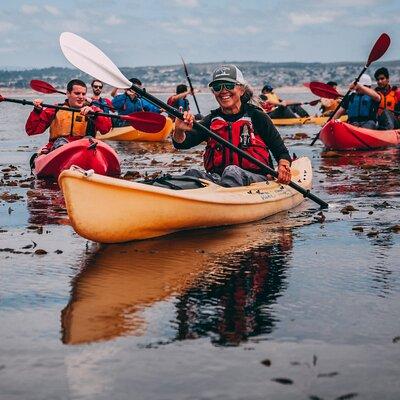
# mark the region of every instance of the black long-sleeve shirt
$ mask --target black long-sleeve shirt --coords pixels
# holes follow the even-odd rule
[[[220,108],[211,112],[211,113],[202,119],[199,123],[209,129],[213,118],[219,116],[228,122],[234,122],[243,117],[247,112],[250,117],[255,131],[258,133],[278,163],[282,159],[287,159],[290,163],[291,159],[289,152],[284,143],[278,131],[267,114],[254,106],[246,104],[241,109],[239,113],[235,114],[224,114]],[[194,130],[186,132],[186,138],[181,144],[173,140],[174,147],[178,149],[188,149],[196,146],[202,142],[207,140],[207,134]]]

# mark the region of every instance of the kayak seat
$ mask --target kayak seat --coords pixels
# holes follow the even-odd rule
[[[165,174],[161,176],[154,179],[149,179],[138,182],[141,183],[161,187],[170,189],[175,190],[182,190],[202,188],[206,186],[200,179],[193,177],[181,175],[173,176],[169,174]]]

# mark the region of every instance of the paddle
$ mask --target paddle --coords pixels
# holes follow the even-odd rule
[[[335,99],[342,96],[335,89],[328,85],[323,83],[317,82],[311,82],[310,90],[311,90],[313,94],[323,97],[331,99]],[[400,115],[400,111],[390,110],[390,111],[396,115]],[[383,107],[379,107],[380,110],[385,110],[385,108]],[[313,86],[314,83],[318,85]]]
[[[91,43],[75,34],[68,32],[63,32],[60,37],[60,45],[63,52],[68,61],[77,68],[102,81],[107,83],[112,86],[124,89],[131,89],[140,95],[163,109],[169,114],[179,119],[183,119],[183,113],[163,102],[146,91],[130,82],[121,72],[115,64],[99,49]],[[269,174],[276,178],[279,173],[241,149],[235,146],[207,128],[195,121],[193,125],[197,131],[201,131],[211,137],[218,142],[260,167],[264,173]],[[288,185],[324,208],[328,207],[327,203],[299,185],[291,181]]]
[[[321,82],[313,81],[314,82],[310,82],[309,87],[310,91],[317,96],[330,99],[336,99],[340,97],[343,97],[336,89],[329,85]]]
[[[320,102],[320,99],[318,99],[308,102],[303,102],[288,104],[286,106],[282,105],[280,106],[284,107],[291,106],[308,105],[314,106]],[[267,101],[268,99],[266,95],[261,94],[259,97],[264,101]]]
[[[138,130],[149,133],[160,132],[164,127],[166,122],[166,118],[160,114],[148,112],[136,112],[132,114],[126,115],[120,115],[97,112],[93,112],[88,113],[94,116],[101,116],[108,117],[114,119],[118,119],[126,121],[133,127]],[[80,109],[65,106],[61,106],[49,104],[42,104],[43,107],[80,113]],[[30,105],[34,106],[33,102],[22,99],[18,99],[6,98],[0,95],[0,102],[4,101],[9,102],[25,105]]]
[[[356,85],[371,63],[379,59],[384,55],[388,48],[390,44],[390,37],[386,33],[382,33],[375,43],[370,53],[367,61],[365,65],[359,75],[354,81],[353,84]],[[349,89],[336,108],[333,112],[328,119],[326,123],[330,121],[339,109],[343,103],[344,99],[348,97],[351,91],[350,89]],[[319,137],[322,129],[321,129],[311,143],[312,147],[316,141]]]
[[[190,87],[191,93],[195,102],[196,107],[199,115],[201,115],[201,114],[197,100],[195,95],[193,86],[189,75],[187,67],[184,60],[182,56],[181,57],[184,68],[186,77]]]
[[[50,94],[57,93],[61,94],[66,95],[66,93],[58,90],[50,84],[44,81],[34,79],[30,81],[30,87],[34,90],[41,93]]]
[[[57,93],[61,94],[66,95],[66,93],[62,91],[60,91],[53,87],[51,84],[44,81],[38,80],[31,80],[30,83],[30,87],[34,90],[41,93],[48,94],[52,94]],[[107,108],[112,111],[114,111],[113,107],[100,103],[95,100],[94,100],[90,103],[101,108]]]
[[[295,106],[308,105],[313,106],[317,105],[320,101],[320,99],[317,99],[312,101],[306,102],[302,102],[298,103],[288,104],[288,106]]]

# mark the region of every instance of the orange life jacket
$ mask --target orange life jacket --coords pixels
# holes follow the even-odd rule
[[[389,111],[394,111],[396,105],[398,100],[397,99],[396,92],[397,88],[392,88],[386,93],[382,93],[384,92],[378,91],[378,92],[381,98],[380,105],[379,103],[378,115],[382,114],[383,110],[386,109],[391,110]]]
[[[89,120],[87,116],[83,116],[78,112],[73,112],[62,110],[58,110],[55,114],[54,118],[50,125],[50,140],[52,141],[60,137],[71,136],[82,137],[86,135],[88,130],[88,122]]]
[[[222,117],[216,116],[211,120],[210,129],[224,139],[243,150],[260,161],[268,165],[270,156],[267,146],[260,136],[255,132],[250,118],[247,113],[242,117],[233,123],[225,121]],[[236,165],[251,172],[260,173],[260,168],[256,165],[239,155],[235,152],[225,147],[212,138],[208,138],[204,156],[204,166],[207,172],[216,173],[221,175],[226,166],[231,165]]]

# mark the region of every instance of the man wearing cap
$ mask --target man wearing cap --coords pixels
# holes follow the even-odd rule
[[[278,97],[273,88],[270,84],[265,84],[262,89],[262,93],[259,98],[262,100],[261,104],[264,110],[269,114],[270,118],[276,119],[287,118],[309,117],[309,114],[299,105],[294,105],[295,101],[284,101]]]
[[[233,64],[219,66],[213,73],[212,80],[209,85],[219,105],[218,109],[212,110],[200,123],[218,135],[262,162],[272,167],[271,152],[278,164],[278,182],[288,184],[291,178],[291,172],[290,168],[291,158],[279,133],[276,129],[268,115],[257,107],[249,103],[253,94],[245,82],[242,72]],[[204,141],[207,143],[203,158],[205,171],[192,168],[185,172],[186,175],[207,179],[226,187],[244,186],[253,183],[267,180],[265,173],[257,166],[228,148],[226,148],[214,139],[209,137],[204,133],[196,130],[193,126],[194,116],[188,112],[184,112],[184,120],[176,119],[173,140],[174,146],[179,149],[187,149],[198,145]]]
[[[371,88],[372,84],[371,76],[363,74],[357,84],[352,83],[349,88],[352,92],[342,100],[342,105],[332,118],[337,119],[347,112],[348,116],[348,122],[353,125],[369,129],[377,129],[377,112],[380,100],[380,96],[376,91]]]
[[[133,89],[126,89],[123,94],[117,95],[112,99],[112,105],[119,115],[126,115],[131,114],[135,112],[145,111],[150,112],[160,113],[162,110],[145,99],[139,97]],[[135,78],[131,78],[130,82],[137,86],[141,87],[142,83],[139,79]],[[116,126],[124,126],[129,125],[128,121],[116,120]]]

